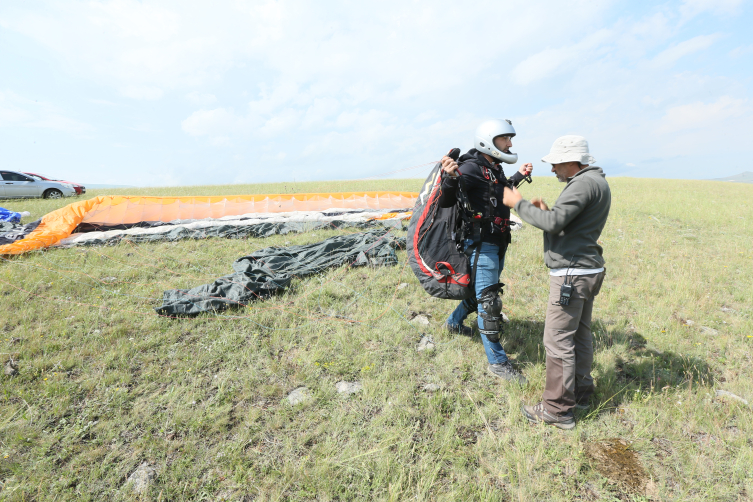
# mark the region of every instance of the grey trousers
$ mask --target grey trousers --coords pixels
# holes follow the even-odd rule
[[[564,415],[570,412],[578,401],[587,401],[594,389],[591,373],[593,358],[593,339],[590,327],[594,298],[599,292],[602,285],[605,272],[595,274],[569,277],[575,289],[568,306],[559,306],[560,288],[566,278],[550,276],[550,289],[543,339],[546,352],[546,382],[542,400],[545,408],[554,415]]]

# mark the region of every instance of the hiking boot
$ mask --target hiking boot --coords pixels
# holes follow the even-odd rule
[[[566,430],[572,430],[575,426],[575,420],[572,411],[563,416],[558,416],[550,414],[544,407],[542,402],[540,402],[533,406],[522,406],[523,415],[532,423],[543,423],[557,427]]]
[[[526,378],[517,370],[512,365],[509,360],[504,363],[498,364],[489,364],[488,369],[492,374],[505,380],[519,383],[521,385],[525,385],[527,382]]]
[[[458,325],[452,325],[445,323],[444,328],[451,333],[456,334],[460,334],[466,336],[473,336],[473,328],[469,327],[462,324]]]

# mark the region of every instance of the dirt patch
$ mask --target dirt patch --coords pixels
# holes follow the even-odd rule
[[[630,449],[630,442],[619,438],[612,438],[585,443],[585,453],[591,461],[592,467],[611,482],[630,492],[641,493],[645,491],[648,478],[646,471],[641,465],[634,451]]]
[[[482,434],[481,428],[477,427],[468,427],[462,426],[457,429],[457,435],[463,442],[467,446],[474,444],[476,444],[479,438]]]

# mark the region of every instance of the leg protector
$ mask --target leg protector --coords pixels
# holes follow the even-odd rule
[[[490,342],[495,343],[499,341],[503,328],[503,324],[501,315],[502,309],[502,301],[499,294],[505,284],[499,283],[482,290],[479,299],[484,312],[479,314],[483,321],[483,328],[479,331],[485,335]]]

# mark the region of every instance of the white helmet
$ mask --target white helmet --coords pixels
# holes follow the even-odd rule
[[[502,162],[509,164],[513,164],[517,162],[518,158],[517,154],[510,152],[503,152],[496,148],[493,139],[499,136],[505,136],[514,137],[516,133],[510,120],[502,120],[493,119],[484,122],[478,126],[475,135],[475,147],[477,151],[484,153]]]

